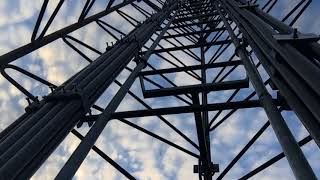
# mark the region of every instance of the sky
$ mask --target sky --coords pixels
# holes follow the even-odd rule
[[[112,120],[105,128],[95,145],[101,149],[135,177],[139,179],[197,179],[198,175],[193,173],[193,165],[198,163],[196,159],[184,153],[134,129],[116,120]],[[220,165],[220,171],[224,168],[267,120],[266,116],[262,109],[247,109],[237,111],[229,119],[210,134],[212,161]],[[12,63],[29,71],[57,85],[61,84],[78,71],[88,65],[88,62],[59,39],[23,57]],[[39,12],[41,8],[42,0],[0,0],[0,54],[3,54],[30,42],[32,32]],[[270,126],[259,139],[231,170],[224,179],[237,179],[282,151]],[[0,76],[0,131],[4,129],[24,112],[27,102],[24,95],[7,81],[4,77]],[[61,144],[35,174],[31,179],[53,179],[71,154],[80,142],[76,137],[70,134]],[[94,151],[91,151],[75,175],[74,179],[126,179],[123,175],[97,155]],[[171,129],[157,117],[131,118],[130,121],[163,137],[193,152],[198,153],[196,149]],[[117,41],[93,22],[83,28],[73,32],[70,35],[89,44],[103,53],[107,44]],[[76,22],[85,1],[71,0],[66,0],[47,33],[51,33],[72,23]],[[319,16],[320,2],[314,0],[305,12],[294,25],[302,32],[320,34],[320,21],[315,18]],[[197,139],[193,114],[163,116],[197,144]],[[294,179],[286,159],[282,159],[267,169],[256,175],[252,179],[265,180],[282,178],[284,174],[287,179]],[[13,70],[9,69],[5,71],[33,94],[42,97],[50,92],[49,88]],[[311,141],[302,148],[317,177],[320,178],[320,155],[319,148]],[[298,142],[308,134],[293,112],[282,112],[290,129]],[[187,105],[174,97],[157,98],[145,99],[145,102],[153,108],[180,106]],[[116,13],[113,13],[101,19],[125,33],[130,32],[134,27]],[[279,0],[270,14],[281,19],[300,1],[297,0]],[[185,73],[178,73],[165,76],[178,85],[196,84],[200,82]],[[146,109],[128,94],[117,110],[119,111]],[[182,66],[172,55],[176,57],[188,65],[197,64],[191,57],[181,52],[174,52],[170,55],[166,53],[161,54],[176,64]],[[112,84],[98,100],[96,104],[104,108],[119,88],[116,84]],[[233,91],[212,92],[208,96],[209,103],[216,103],[226,101]],[[174,67],[159,57],[153,55],[148,62],[158,69]],[[131,15],[138,21],[142,21],[146,18],[131,6],[120,9]],[[228,76],[227,80],[245,79],[243,67],[239,67]],[[97,0],[90,12],[89,16],[103,10],[106,4],[105,0]],[[57,0],[50,0],[44,18],[44,22],[48,20],[58,2]],[[250,88],[241,90],[235,99],[240,101],[253,91],[250,83]],[[139,81],[136,81],[130,90],[139,97],[143,98]],[[216,62],[224,61],[230,57],[235,48],[230,47]],[[79,46],[75,45],[91,59],[97,58],[98,54]],[[165,87],[171,87],[170,83],[157,76],[149,77]],[[207,70],[208,82],[213,80],[219,69]],[[125,70],[116,78],[122,84],[130,74]],[[213,46],[206,55],[207,62],[218,48]],[[264,81],[268,77],[263,68],[258,69]],[[84,135],[88,132],[88,128],[86,124],[78,130]],[[147,11],[154,11],[144,3],[136,3]],[[164,47],[173,47],[169,42],[161,41],[160,45]],[[185,45],[192,43],[184,38],[178,38]],[[146,88],[151,89],[156,87],[145,81]],[[265,4],[267,0],[258,0],[260,7]],[[135,63],[131,62],[127,67],[134,68]],[[199,56],[199,48],[192,51]],[[229,111],[224,111],[219,117],[220,119]],[[213,117],[216,112],[210,112],[208,117]],[[275,92],[268,87],[269,92],[274,96]],[[178,45],[180,43],[173,40],[170,42]],[[42,22],[40,29],[45,26]],[[147,46],[152,44],[148,41]]]

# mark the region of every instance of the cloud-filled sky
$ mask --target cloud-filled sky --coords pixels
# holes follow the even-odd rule
[[[135,177],[139,179],[197,179],[198,175],[193,173],[193,165],[197,164],[198,160],[172,147],[136,130],[117,120],[113,120],[106,127],[98,140],[96,145]],[[267,120],[265,113],[260,109],[237,110],[229,119],[210,134],[212,161],[220,165],[220,171],[224,168]],[[59,39],[23,57],[12,63],[29,71],[57,85],[61,84],[78,71],[88,65],[87,61]],[[30,42],[32,32],[43,1],[39,0],[0,0],[0,54],[4,54],[12,50]],[[281,148],[270,126],[259,139],[231,170],[224,179],[237,179],[264,162],[281,152]],[[27,102],[24,95],[8,82],[4,77],[0,76],[0,132],[24,112]],[[50,179],[54,178],[68,158],[80,142],[74,135],[70,134],[35,174],[31,179]],[[74,179],[126,179],[123,175],[101,158],[93,151],[91,151],[75,175]],[[157,117],[149,117],[145,118],[131,118],[130,121],[171,141],[193,152],[198,154],[197,150],[189,143],[175,132]],[[105,51],[106,43],[110,44],[117,41],[95,23],[91,23],[83,28],[73,32],[69,35],[83,41],[101,52]],[[66,0],[47,33],[48,34],[76,22],[86,0]],[[319,17],[320,1],[313,1],[306,11],[294,25],[302,32],[320,34],[320,21],[314,17]],[[175,64],[170,64],[160,57],[155,55],[151,56],[149,63],[157,69],[162,69],[182,65],[177,59],[188,65],[199,63],[182,51],[160,54]],[[162,116],[197,144],[197,139],[193,114]],[[281,179],[285,174],[285,179],[294,179],[293,175],[286,160],[282,159],[267,169],[256,175],[251,179]],[[13,70],[9,69],[5,71],[32,93],[40,97],[50,93],[49,88]],[[319,148],[311,141],[302,148],[317,177],[320,178],[320,155]],[[300,140],[308,135],[294,113],[285,111],[283,114],[296,139]],[[174,97],[144,99],[146,103],[153,108],[188,105],[182,101]],[[130,32],[134,27],[115,12],[101,19],[117,28],[124,33]],[[297,4],[300,0],[279,0],[270,14],[281,19]],[[183,73],[165,75],[171,81],[178,85],[197,84],[201,82],[188,74]],[[143,109],[147,109],[128,94],[117,110],[121,111]],[[114,82],[98,100],[96,104],[104,108],[120,87]],[[229,98],[233,91],[223,91],[208,94],[208,103],[222,102]],[[178,45],[187,45],[193,43],[185,38],[178,38],[179,41],[173,40],[160,42],[161,47],[172,47],[172,43]],[[142,21],[146,18],[130,5],[120,10],[131,15],[138,21]],[[97,0],[88,15],[92,15],[103,10],[106,4],[106,0]],[[225,79],[232,80],[245,78],[243,67],[239,67]],[[47,21],[57,5],[58,0],[50,0],[43,21]],[[226,61],[232,54],[234,49],[231,45],[216,61]],[[165,87],[169,87],[173,84],[158,76],[150,76],[150,78]],[[137,80],[130,90],[139,97],[143,99],[139,81]],[[74,44],[91,59],[98,58],[97,54],[79,45]],[[242,90],[234,99],[241,100],[252,92],[251,84],[249,89]],[[220,69],[207,70],[208,82],[212,81]],[[123,83],[130,73],[125,69],[116,80]],[[206,54],[207,62],[219,47],[212,47]],[[149,12],[154,12],[151,8],[142,2],[134,2]],[[86,123],[79,130],[84,136],[88,130]],[[259,71],[265,81],[268,77],[260,66]],[[145,81],[146,88],[157,88],[157,87]],[[219,117],[216,122],[229,112],[225,110]],[[265,4],[268,0],[259,0],[260,7]],[[192,49],[193,53],[199,56],[199,49]],[[134,68],[135,63],[131,62],[127,67]],[[216,112],[210,112],[208,117],[212,118]],[[44,27],[45,23],[41,23],[40,30]],[[121,35],[111,30],[117,37]],[[276,94],[268,87],[271,94]],[[200,71],[196,71],[196,75],[200,75]],[[225,33],[220,39],[226,38]],[[171,29],[170,34],[176,34]],[[189,101],[186,96],[181,96]],[[148,41],[147,46],[152,44]],[[225,73],[230,69],[226,68]],[[116,4],[121,2],[116,0]]]

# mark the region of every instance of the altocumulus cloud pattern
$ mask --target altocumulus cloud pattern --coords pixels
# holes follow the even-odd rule
[[[0,74],[0,180],[19,179],[203,179],[316,179],[320,177],[320,80],[319,14],[320,2],[309,0],[32,0],[1,0],[0,5]]]

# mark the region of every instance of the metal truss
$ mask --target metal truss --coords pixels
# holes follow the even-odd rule
[[[297,179],[317,179],[304,155],[300,147],[313,140],[319,147],[320,143],[320,108],[320,55],[319,36],[300,32],[292,26],[310,4],[312,0],[301,0],[281,21],[268,14],[278,0],[270,0],[262,5],[253,0],[178,0],[156,1],[146,0],[141,1],[127,0],[115,5],[116,1],[112,0],[108,1],[105,10],[93,15],[88,15],[96,0],[87,0],[77,22],[50,34],[46,34],[65,0],[61,0],[40,32],[40,28],[49,0],[44,0],[31,37],[31,42],[0,57],[1,74],[27,97],[29,104],[25,113],[0,133],[0,179],[25,179],[31,177],[70,132],[82,141],[57,175],[55,179],[68,179],[72,178],[90,151],[94,151],[129,179],[136,178],[114,161],[100,149],[94,145],[104,129],[111,120],[116,120],[151,136],[197,159],[199,163],[186,171],[192,170],[199,175],[199,179],[223,179],[268,127],[272,128],[283,151],[279,154],[239,179],[248,179],[285,157]],[[224,169],[219,168],[219,162],[213,162],[210,144],[210,135],[235,112],[247,108],[263,108],[269,119],[231,161]],[[90,64],[62,84],[58,86],[24,69],[10,63],[58,39],[62,40]],[[196,153],[139,126],[129,120],[128,118],[154,116],[158,118],[196,149]],[[93,22],[118,42],[108,45],[105,51],[98,50],[69,34]],[[51,88],[52,92],[41,99],[31,93],[4,71],[11,68]],[[195,125],[198,143],[194,142],[163,116],[163,115],[193,113],[195,118]],[[129,89],[138,78],[144,98],[160,98],[166,96],[172,97],[185,104],[185,106],[158,108],[154,109]],[[294,111],[310,135],[297,143],[281,114],[282,111]],[[117,13],[135,28],[128,35],[101,19],[111,13]],[[127,93],[147,109],[141,110],[115,112]],[[113,82],[121,87],[105,108],[95,105],[96,101]],[[200,84],[179,86],[166,76],[166,74],[183,72],[197,80]],[[224,103],[208,103],[208,93],[231,90],[232,94]],[[174,67],[165,69],[156,69],[148,61],[153,54]],[[138,21],[128,13],[120,9],[130,5],[146,18],[143,22]],[[249,88],[250,82],[255,90],[241,101],[235,101],[235,97],[243,89]],[[227,77],[239,67],[243,67],[246,78],[233,80]],[[195,65],[187,65],[173,53],[175,50],[195,60]],[[80,45],[100,56],[93,60],[76,46]],[[160,76],[172,86],[166,88],[148,76]],[[120,83],[116,78],[125,69],[131,72],[124,83]],[[89,123],[90,131],[84,136],[79,133],[76,128],[81,128],[83,123]],[[221,61],[222,55],[230,47],[234,47],[234,54],[229,58]],[[208,70],[216,68],[220,69],[212,81],[208,81]],[[259,66],[263,68],[270,77],[264,82],[258,70]],[[268,85],[277,93],[277,97],[272,96],[267,89]],[[153,12],[140,7],[140,3],[145,3]],[[208,52],[212,47],[216,47],[213,54],[208,58]],[[132,69],[127,65],[133,60],[137,65]],[[209,118],[208,112],[216,111],[214,118]],[[164,47],[160,42],[170,43],[171,47]],[[148,89],[146,83],[154,85],[155,89]],[[93,108],[100,114],[91,114]],[[189,44],[183,42],[178,38],[184,38]],[[179,64],[174,63],[171,59],[175,59]],[[148,40],[152,45],[147,46]],[[163,53],[170,56],[168,59]],[[194,48],[199,50],[196,54]]]

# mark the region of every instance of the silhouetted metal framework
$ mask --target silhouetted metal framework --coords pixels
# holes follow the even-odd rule
[[[171,0],[154,2],[150,0],[143,1],[155,11],[151,13],[140,7],[136,0],[127,0],[114,5],[114,0],[107,1],[106,10],[88,17],[89,12],[96,0],[87,0],[77,22],[50,34],[46,33],[65,0],[60,0],[56,8],[42,30],[39,30],[49,0],[44,0],[29,44],[12,51],[0,57],[1,72],[3,76],[28,97],[29,103],[25,113],[15,121],[0,134],[0,180],[30,178],[40,166],[71,131],[81,142],[55,178],[57,179],[71,179],[91,149],[97,153],[129,179],[136,179],[98,148],[94,144],[110,120],[115,119],[151,136],[199,160],[199,164],[189,169],[199,174],[199,179],[222,179],[270,125],[284,151],[239,179],[248,179],[281,159],[286,157],[296,179],[316,179],[315,175],[300,148],[313,139],[320,146],[320,80],[320,55],[319,36],[302,33],[291,27],[310,4],[312,0],[301,0],[281,21],[268,14],[278,0],[270,0],[264,5],[257,5],[256,1],[236,0]],[[211,160],[209,133],[217,128],[239,109],[263,107],[269,119],[224,169],[219,170],[219,165]],[[60,38],[69,46],[91,63],[60,86],[55,85],[21,68],[10,63]],[[156,116],[165,123],[199,151],[194,153],[170,141],[131,122],[125,118]],[[118,41],[113,45],[107,47],[104,53],[69,35],[72,32],[94,22]],[[4,71],[8,69],[13,69],[52,88],[52,92],[41,100],[29,92]],[[144,97],[149,98],[172,96],[184,102],[186,106],[153,109],[129,89],[137,78],[139,77]],[[194,113],[198,143],[194,142],[162,116],[166,114]],[[297,143],[280,113],[285,110],[294,111],[310,135]],[[100,19],[115,11],[136,28],[127,34]],[[153,53],[169,63],[171,61],[160,54],[166,51],[184,66],[179,66],[171,62],[176,67],[165,69],[155,69],[147,61]],[[185,72],[202,82],[197,85],[177,86],[163,74]],[[113,81],[121,87],[105,109],[94,104]],[[144,106],[146,110],[115,112],[127,93]],[[226,102],[211,104],[207,103],[207,94],[211,91],[235,90]],[[194,59],[199,65],[187,66],[173,55],[171,51],[182,51]],[[147,19],[143,22],[139,22],[119,9],[131,5]],[[173,39],[179,42],[178,37],[184,37],[190,41],[192,45],[185,45],[180,42],[180,46],[175,45],[171,48],[163,48],[158,42]],[[236,80],[224,80],[238,66],[244,66],[247,78]],[[241,89],[249,87],[249,80],[255,91],[241,101],[233,101]],[[151,75],[160,75],[173,86],[166,89],[147,77]],[[94,62],[73,44],[77,43],[100,55]],[[235,46],[235,51],[231,58],[223,62],[215,62],[229,46]],[[115,79],[123,69],[131,70],[131,73],[123,85]],[[89,132],[83,137],[74,127],[86,122],[91,126]],[[222,68],[212,82],[207,82],[206,71],[213,68]],[[264,82],[257,70],[261,65],[271,78]],[[213,46],[219,47],[210,60],[206,59],[205,53]],[[278,92],[277,98],[273,98],[266,89],[268,85]],[[159,88],[150,90],[145,88],[145,80]],[[127,67],[129,61],[134,61],[138,64],[133,70]],[[211,120],[208,116],[208,111],[218,111]],[[200,57],[189,49],[200,48]],[[102,112],[96,115],[91,114],[92,108]],[[252,59],[253,54],[259,60],[256,65]],[[148,40],[152,40],[152,46],[144,46]],[[283,22],[292,19],[288,26]],[[251,100],[255,95],[259,96],[257,100]],[[148,66],[151,70],[141,71]],[[200,70],[201,76],[194,72]],[[168,30],[173,30],[175,34],[169,33]],[[225,32],[230,36],[222,37]],[[217,122],[219,115],[224,116]],[[214,33],[213,39],[208,38]],[[156,39],[150,38],[156,34]]]

